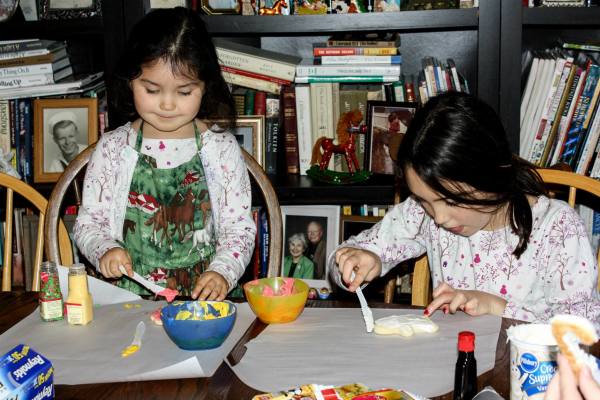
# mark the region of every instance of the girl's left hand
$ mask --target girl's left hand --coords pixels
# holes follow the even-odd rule
[[[213,271],[207,271],[196,278],[196,283],[191,295],[192,299],[205,300],[211,300],[220,301],[224,300],[228,292],[228,283],[222,275]]]
[[[491,314],[500,316],[503,314],[506,304],[505,300],[497,296],[485,292],[474,290],[463,290],[455,289],[446,283],[442,283],[433,290],[433,300],[427,307],[424,312],[425,315],[431,315],[438,309],[442,309],[444,313],[449,313],[453,314],[460,310],[468,314],[474,316],[487,314]]]

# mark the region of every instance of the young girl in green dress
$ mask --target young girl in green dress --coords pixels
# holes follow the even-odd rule
[[[122,59],[115,73],[115,108],[129,113],[130,121],[100,139],[89,163],[85,179],[82,206],[74,229],[75,239],[82,252],[106,278],[118,278],[118,285],[139,294],[149,293],[134,281],[122,277],[120,266],[131,276],[134,271],[160,285],[200,299],[222,300],[236,284],[252,255],[256,228],[250,213],[251,193],[246,166],[235,138],[227,129],[235,125],[234,101],[220,71],[214,46],[202,20],[195,12],[180,7],[152,11],[134,26]]]

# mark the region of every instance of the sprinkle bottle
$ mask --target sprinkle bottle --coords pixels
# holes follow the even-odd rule
[[[72,325],[85,325],[92,321],[93,317],[93,304],[91,295],[88,289],[87,273],[83,264],[74,264],[69,268],[68,283],[69,289],[66,304],[67,322]]]
[[[474,355],[475,333],[468,331],[461,331],[458,336],[458,356],[455,369],[455,376],[453,398],[455,400],[471,400],[477,393],[477,375],[476,360]]]
[[[56,263],[48,261],[43,261],[40,270],[40,290],[39,294],[40,316],[43,321],[54,321],[63,319],[63,298],[61,293],[57,267]]]

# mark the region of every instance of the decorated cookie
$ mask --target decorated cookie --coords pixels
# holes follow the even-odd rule
[[[374,333],[382,335],[391,335],[412,336],[413,334],[424,333],[431,333],[435,332],[439,329],[438,325],[431,321],[428,317],[415,315],[394,315],[382,318],[376,320],[374,326]]]
[[[567,358],[572,369],[578,374],[582,365],[588,365],[592,372],[598,371],[598,366],[593,357],[584,352],[578,344],[591,345],[598,341],[599,338],[592,323],[583,317],[571,315],[557,315],[550,320],[553,335],[559,347],[561,353]]]

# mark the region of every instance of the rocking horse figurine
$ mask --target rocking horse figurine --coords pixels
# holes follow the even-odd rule
[[[276,0],[273,5],[273,7],[261,7],[259,10],[259,15],[281,15],[282,13],[281,9],[289,7],[285,0]]]
[[[338,144],[334,144],[334,140],[330,138],[324,137],[319,138],[313,147],[312,157],[311,162],[312,166],[308,171],[308,175],[314,178],[328,183],[341,184],[351,183],[366,180],[371,174],[367,171],[361,171],[359,165],[356,154],[355,134],[362,134],[366,133],[366,127],[362,122],[362,113],[358,110],[354,110],[341,115],[337,125],[337,140]],[[348,172],[340,172],[332,171],[327,169],[330,159],[333,154],[343,154],[347,164]]]

